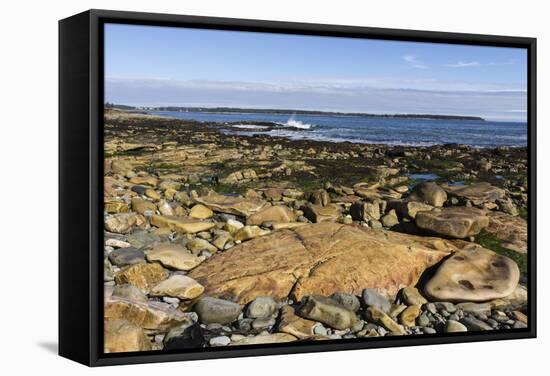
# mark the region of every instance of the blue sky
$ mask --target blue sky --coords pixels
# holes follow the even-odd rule
[[[506,48],[290,35],[109,24],[105,31],[105,101],[141,106],[178,105],[184,106],[309,109],[314,110],[379,113],[423,113],[477,115],[493,120],[526,121],[527,56],[525,50]]]

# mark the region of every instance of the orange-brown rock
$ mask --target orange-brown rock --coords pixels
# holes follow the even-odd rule
[[[247,225],[260,225],[265,222],[287,223],[296,221],[296,216],[294,212],[286,206],[282,205],[267,207],[259,212],[252,215],[247,219]]]
[[[151,343],[148,339],[143,329],[128,321],[123,319],[117,319],[115,320],[110,320],[105,322],[104,331],[104,352],[107,353],[127,352],[138,351],[148,351],[152,349]]]
[[[282,299],[288,296],[299,302],[306,295],[315,294],[328,296],[336,292],[345,292],[360,295],[365,287],[375,288],[386,295],[394,296],[401,288],[415,284],[423,271],[450,253],[472,245],[466,242],[416,236],[370,229],[358,226],[327,222],[274,231],[272,234],[251,240],[207,260],[190,272],[189,276],[205,286],[207,295],[230,300],[244,304],[259,296],[270,296],[276,299]]]
[[[498,212],[491,212],[488,214],[489,220],[489,225],[485,230],[493,235],[497,238],[502,241],[501,246],[520,253],[527,253],[527,242],[528,238],[527,223],[525,219]]]
[[[318,322],[302,318],[296,315],[294,308],[290,306],[286,305],[282,307],[280,315],[280,319],[278,327],[279,332],[290,334],[300,339],[305,339],[313,337],[315,335],[314,331],[315,327],[321,325]]]
[[[261,200],[247,199],[242,197],[224,196],[212,191],[210,191],[207,195],[196,198],[195,201],[208,207],[213,211],[237,215],[247,217],[262,210],[268,203]]]
[[[115,275],[115,280],[118,285],[128,283],[137,287],[146,292],[168,277],[167,271],[158,263],[153,263],[151,264],[135,264],[123,269]]]
[[[165,330],[179,323],[191,323],[194,315],[189,313],[185,313],[173,307],[166,303],[155,301],[150,301],[146,302],[129,300],[124,298],[110,297],[105,300],[104,307],[104,316],[105,320],[111,320],[124,319],[144,329],[157,330]]]

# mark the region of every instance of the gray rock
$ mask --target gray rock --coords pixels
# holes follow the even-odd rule
[[[456,306],[464,312],[468,313],[481,314],[486,314],[486,315],[491,313],[491,305],[488,303],[480,303],[466,302],[464,303],[460,303],[456,305]]]
[[[200,327],[197,323],[190,325],[188,323],[172,328],[164,338],[164,349],[168,350],[179,349],[196,349],[204,346],[205,340]]]
[[[437,310],[441,312],[443,310],[449,313],[453,313],[456,312],[457,308],[456,307],[453,303],[447,302],[438,302],[434,303]]]
[[[409,197],[410,200],[422,202],[436,207],[442,207],[447,199],[447,193],[440,187],[436,184],[431,182],[422,182],[413,187],[411,194]]]
[[[246,316],[252,318],[262,318],[269,317],[273,315],[278,311],[278,307],[277,303],[273,298],[269,297],[258,297],[251,302],[250,302],[246,310]]]
[[[429,327],[425,327],[422,329],[424,334],[435,334],[438,332],[433,328]]]
[[[518,320],[519,321],[515,321],[512,327],[512,328],[517,329],[523,329],[528,327],[527,324],[524,323]]]
[[[123,266],[135,264],[140,263],[145,263],[145,256],[144,252],[133,247],[128,247],[126,248],[121,248],[114,250],[110,253],[108,257],[112,264],[119,266]]]
[[[256,318],[252,323],[252,328],[255,329],[264,329],[272,327],[275,323],[275,319],[273,318]]]
[[[353,327],[357,321],[357,317],[354,312],[349,310],[334,300],[326,297],[314,295],[310,295],[303,299],[303,302],[299,312],[301,316],[312,320],[321,322],[335,329],[345,329]]]
[[[372,306],[377,308],[388,314],[391,308],[391,304],[388,299],[380,294],[374,289],[367,288],[363,290],[362,295],[363,303],[367,306]]]
[[[245,318],[244,319],[240,319],[235,323],[235,327],[239,330],[245,332],[247,332],[251,330],[252,328],[252,323],[254,320],[255,319]]]
[[[352,332],[355,333],[361,331],[365,325],[365,321],[363,320],[359,320],[351,329]]]
[[[118,285],[113,288],[112,296],[117,297],[123,298],[134,301],[147,301],[147,297],[143,291],[137,287],[131,284],[121,284],[123,285]]]
[[[357,312],[360,308],[360,302],[358,298],[354,295],[353,294],[343,293],[338,292],[331,295],[332,299],[339,303],[346,308],[354,312]]]
[[[231,341],[229,337],[225,336],[217,336],[219,337],[214,337],[209,340],[210,347],[211,346],[215,347],[220,346],[225,346],[229,345]]]
[[[451,314],[448,318],[448,320],[459,321],[460,319],[459,315],[455,313],[453,314]]]
[[[199,300],[194,306],[194,310],[198,315],[201,322],[205,324],[215,323],[226,324],[230,323],[236,320],[243,309],[239,304],[224,300],[206,296],[199,299]]]
[[[471,316],[467,316],[460,320],[460,322],[470,331],[485,331],[492,330],[491,326],[485,322]]]
[[[497,328],[499,324],[497,321],[491,318],[489,318],[489,319],[485,321],[493,328]]]
[[[424,313],[417,318],[417,325],[424,327],[428,326],[430,324],[430,320],[426,314]]]
[[[322,325],[318,325],[313,328],[314,334],[319,335],[326,336],[328,335],[327,328],[326,328]]]
[[[467,332],[468,330],[466,326],[459,322],[452,320],[448,320],[445,326],[444,332],[448,333],[459,332]]]
[[[127,240],[131,245],[133,247],[140,249],[147,249],[151,248],[159,242],[162,241],[158,235],[142,230],[138,230],[128,235]]]
[[[433,314],[435,314],[437,311],[436,307],[434,303],[428,303],[424,305],[424,309],[429,312]]]

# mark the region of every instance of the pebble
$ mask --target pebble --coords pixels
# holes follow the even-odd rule
[[[229,337],[225,336],[217,336],[219,337],[214,337],[209,340],[210,347],[211,346],[215,347],[218,346],[226,346],[230,344],[231,343],[231,339]]]

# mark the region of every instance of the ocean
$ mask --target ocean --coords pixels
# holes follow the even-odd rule
[[[392,118],[371,118],[359,116],[275,114],[243,113],[218,113],[196,112],[154,111],[150,113],[177,118],[194,120],[204,122],[233,123],[228,133],[249,136],[253,134],[263,134],[294,139],[303,139],[336,142],[346,142],[412,146],[428,146],[451,143],[466,144],[474,147],[519,146],[527,146],[527,123],[466,120],[416,119]],[[253,124],[256,122],[271,122],[277,124],[276,128]]]

